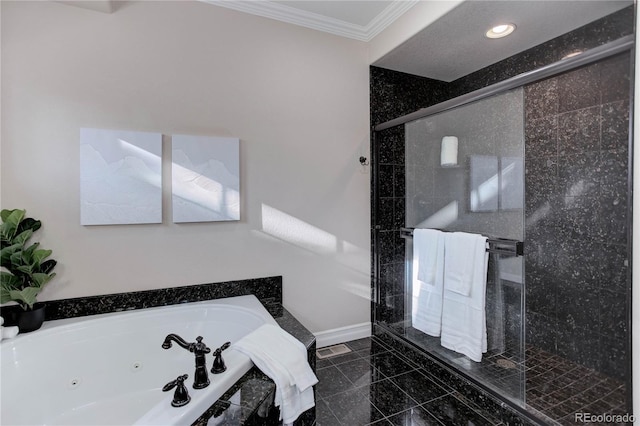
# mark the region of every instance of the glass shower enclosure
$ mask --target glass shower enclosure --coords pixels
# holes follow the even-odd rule
[[[403,319],[387,326],[406,339],[521,406],[525,404],[524,329],[523,321],[524,301],[524,265],[521,253],[524,235],[524,155],[523,88],[510,91],[409,122],[405,124],[405,225],[400,234],[406,239]],[[485,304],[487,340],[487,351],[480,362],[473,361],[466,356],[443,347],[440,338],[427,334],[414,324],[416,311],[424,308],[416,306],[419,285],[413,259],[413,245],[412,230],[422,228],[480,234],[489,238],[489,255]]]

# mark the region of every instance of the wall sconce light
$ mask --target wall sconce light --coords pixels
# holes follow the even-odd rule
[[[441,166],[446,167],[453,167],[458,165],[458,138],[454,136],[446,136],[442,138],[441,151]]]

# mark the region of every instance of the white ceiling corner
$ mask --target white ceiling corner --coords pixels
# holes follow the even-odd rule
[[[369,41],[412,7],[421,0],[392,0],[387,7],[370,20],[367,26],[306,10],[304,1],[294,2],[300,4],[295,7],[267,0],[201,0],[203,2],[247,13],[272,19],[361,41]]]
[[[114,12],[114,5],[112,0],[57,0],[58,3],[74,6],[99,12],[106,13],[110,14]]]

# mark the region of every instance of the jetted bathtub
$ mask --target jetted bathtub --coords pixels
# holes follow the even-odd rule
[[[192,388],[195,366],[195,355],[175,344],[165,351],[161,346],[167,334],[176,333],[190,343],[200,336],[213,353],[207,354],[207,371],[212,367],[214,350],[228,341],[234,343],[264,323],[277,324],[254,295],[230,298],[46,322],[40,330],[1,342],[1,425],[188,425],[194,421],[253,366],[251,360],[231,347],[222,353],[228,370],[221,374],[209,374],[211,384],[205,389],[197,390]],[[190,375],[185,382],[192,402],[178,409],[171,406],[174,390],[162,393],[162,386],[185,373]]]

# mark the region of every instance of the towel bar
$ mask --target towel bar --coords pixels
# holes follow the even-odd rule
[[[491,253],[495,253],[509,255],[522,256],[524,253],[524,242],[515,240],[499,238],[488,238],[487,240],[488,246],[487,251]],[[400,228],[400,236],[403,238],[412,238],[414,228],[404,228]],[[454,232],[452,231],[440,230],[444,232]]]

